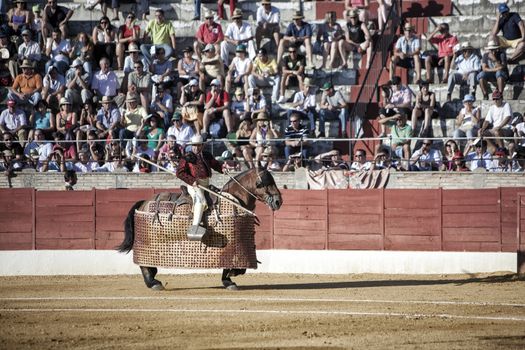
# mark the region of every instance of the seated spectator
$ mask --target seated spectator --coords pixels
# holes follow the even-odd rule
[[[397,170],[398,167],[396,162],[391,158],[389,153],[382,149],[380,149],[376,154],[372,163],[371,162],[373,171],[374,170],[391,169]]]
[[[22,73],[16,77],[12,86],[8,94],[8,99],[12,100],[20,104],[28,104],[35,106],[41,100],[42,82],[42,78],[39,74],[34,72],[34,66],[29,60],[25,60],[21,65]]]
[[[420,91],[417,93],[415,105],[412,111],[411,120],[411,124],[413,133],[412,137],[416,135],[417,121],[420,117],[424,116],[424,120],[419,133],[419,137],[430,137],[432,130],[432,117],[438,117],[438,113],[436,109],[436,101],[435,94],[429,90],[429,81],[420,81],[419,86]]]
[[[70,101],[77,106],[81,104],[84,105],[93,98],[93,94],[90,89],[90,77],[89,73],[85,71],[81,60],[77,58],[73,62],[70,69],[67,71],[65,80],[66,84],[65,97]]]
[[[367,171],[371,169],[372,167],[372,163],[366,159],[366,151],[363,149],[358,149],[355,151],[354,158],[354,163],[353,161],[350,167],[350,170],[355,171]]]
[[[478,133],[481,136],[498,137],[495,141],[496,145],[500,148],[504,148],[504,140],[503,138],[512,136],[513,134],[510,123],[512,116],[512,111],[509,103],[504,101],[501,93],[497,90],[492,93],[493,104],[489,108],[489,110]],[[495,149],[493,140],[489,139],[489,146]]]
[[[456,36],[449,33],[449,27],[448,23],[440,23],[431,34],[427,38],[428,42],[438,46],[437,56],[435,53],[428,54],[425,59],[426,79],[430,82],[434,82],[433,72],[433,68],[438,67],[443,67],[443,76],[441,82],[445,84],[448,80],[449,73],[454,54],[453,48],[458,44],[458,40]]]
[[[53,146],[53,152],[60,152],[61,159],[66,162],[76,161],[77,157],[76,146],[74,142],[71,142],[71,137],[69,140],[65,140],[63,133],[57,131],[52,135],[55,142]]]
[[[254,128],[252,118],[248,117],[244,117],[241,121],[235,135],[235,142],[229,143],[228,142],[227,147],[236,157],[240,157],[244,158],[245,163],[249,169],[254,167],[253,161],[254,147],[250,141]]]
[[[421,148],[415,151],[410,159],[410,169],[414,171],[436,171],[440,169],[442,162],[442,156],[440,151],[432,148],[432,140],[424,139]]]
[[[119,84],[118,79],[115,73],[110,69],[109,60],[106,58],[102,58],[100,61],[100,70],[93,76],[91,84],[91,88],[98,100],[104,97],[114,98],[118,95],[119,89]]]
[[[308,157],[309,144],[308,141],[304,140],[308,135],[308,128],[301,124],[301,116],[298,112],[293,112],[289,118],[290,124],[285,130],[285,156],[286,160],[290,160],[290,155],[300,152],[300,158],[305,159]]]
[[[16,4],[15,7],[10,9],[7,14],[8,20],[7,24],[11,29],[13,34],[19,36],[24,29],[29,29],[33,18],[33,14],[31,10],[27,8],[27,0],[15,0],[14,3]]]
[[[301,46],[305,46],[307,65],[313,68],[312,45],[311,39],[313,32],[310,24],[304,21],[303,22],[304,17],[301,11],[297,11],[293,17],[293,22],[289,24],[285,33],[279,44],[277,56],[277,62],[279,65],[283,57],[284,50],[289,47],[293,47],[298,50]]]
[[[50,156],[53,152],[53,148],[51,143],[46,141],[45,136],[42,130],[36,129],[34,132],[34,141],[30,143],[24,148],[24,153],[27,157],[31,159],[35,159],[35,167],[38,171],[42,171],[42,168],[47,161]]]
[[[224,35],[224,41],[221,42],[221,58],[225,65],[229,66],[229,55],[234,52],[239,45],[244,45],[247,51],[247,54],[250,59],[255,59],[255,50],[251,25],[247,22],[242,20],[243,14],[241,9],[236,9],[232,17],[232,23],[229,24]]]
[[[99,165],[94,168],[93,171],[98,172],[129,172],[124,162],[124,158],[122,156],[121,145],[118,141],[114,141],[107,145],[105,160],[103,165]]]
[[[202,57],[202,52],[205,47],[210,44],[214,47],[215,52],[219,52],[221,43],[224,39],[224,35],[221,24],[214,21],[214,14],[210,11],[205,12],[205,22],[200,25],[196,34],[196,40],[194,43],[194,50],[200,60]]]
[[[150,71],[152,75],[151,80],[155,83],[153,87],[152,94],[155,95],[155,89],[158,84],[163,83],[165,88],[171,88],[173,84],[175,70],[174,63],[166,57],[165,53],[164,48],[160,47],[156,48],[155,55],[151,57],[154,59],[150,66]]]
[[[235,87],[243,87],[245,96],[248,91],[248,77],[250,76],[253,67],[251,59],[246,56],[246,47],[241,44],[236,47],[236,57],[234,57],[229,67],[228,72],[226,79],[226,91],[230,93],[232,85]]]
[[[303,90],[297,92],[294,96],[293,102],[287,112],[288,121],[293,113],[298,114],[302,118],[308,118],[309,122],[310,135],[315,135],[315,120],[317,112],[316,111],[316,94],[315,87],[312,86],[309,78],[305,78],[303,86]]]
[[[23,41],[18,47],[18,54],[17,58],[20,65],[25,60],[29,60],[37,64],[42,58],[41,50],[40,45],[36,42],[32,40],[32,32],[28,29],[24,29],[22,32],[22,37]]]
[[[361,54],[367,53],[367,62],[366,67],[369,68],[372,53],[371,38],[370,33],[367,27],[366,23],[362,22],[358,19],[359,15],[357,10],[349,10],[347,16],[346,14],[347,20],[346,25],[343,29],[344,35],[343,40],[340,40],[338,45],[342,63],[340,69],[347,69],[347,59],[349,53],[354,52]]]
[[[442,154],[443,154],[443,161],[442,165],[441,170],[448,171],[453,171],[456,165],[454,161],[455,158],[457,154],[457,152],[461,152],[459,150],[458,144],[453,140],[451,139],[445,141]]]
[[[184,150],[186,146],[191,140],[195,133],[192,127],[185,122],[182,117],[181,113],[175,112],[172,117],[172,126],[170,126],[167,132],[168,137],[171,136],[175,137],[177,144]]]
[[[93,61],[94,63],[93,55],[94,47],[93,43],[87,33],[83,32],[79,32],[72,46],[72,52],[69,59],[74,60],[79,59],[83,65],[84,71],[88,73],[90,81],[93,74]]]
[[[120,1],[118,0],[94,0],[94,2],[89,2],[92,4],[88,6],[86,6],[87,11],[92,11],[99,3],[100,5],[103,16],[107,16],[107,10],[109,5],[112,8],[113,12],[113,21],[119,21],[118,8],[119,10],[120,5]],[[136,2],[140,4],[141,0]],[[141,5],[137,5],[138,8]]]
[[[133,152],[131,158],[136,155],[146,159],[151,160],[155,159],[155,149],[148,147],[148,141],[144,139],[146,138],[145,134],[140,134],[136,141],[136,142],[133,146]],[[145,172],[140,170],[143,166],[143,164],[138,164],[141,162],[136,162],[133,172]],[[151,167],[145,167],[150,170],[146,172],[151,172]]]
[[[133,42],[128,45],[128,49],[126,52],[129,54],[124,58],[124,63],[123,70],[126,75],[134,70],[134,64],[139,61],[143,63],[143,70],[149,72],[149,65],[147,62],[147,60],[139,55],[140,50],[136,44]]]
[[[345,9],[346,11],[350,10],[354,10],[358,12],[359,14],[359,20],[362,22],[367,23],[369,20],[369,0],[345,0]]]
[[[492,164],[492,154],[487,151],[487,141],[485,140],[477,139],[467,147],[467,154],[464,161],[468,162],[468,166],[471,171],[476,171],[478,168],[482,171],[486,171],[491,168]],[[474,147],[474,151],[469,151]]]
[[[183,87],[181,95],[180,103],[182,107],[181,113],[184,120],[188,123],[193,124],[197,134],[200,134],[203,124],[203,120],[204,106],[205,96],[204,92],[199,89],[199,85],[197,79],[192,79],[187,85]]]
[[[400,77],[396,76],[390,80],[389,83],[382,87],[383,106],[379,111],[378,121],[380,125],[381,131],[379,137],[383,137],[386,136],[386,126],[396,120],[401,113],[408,115],[410,112],[412,97],[412,92],[408,87],[401,85],[401,81]]]
[[[272,38],[275,42],[275,47],[279,47],[280,33],[280,12],[278,8],[271,5],[271,0],[262,0],[261,5],[258,7],[256,15],[256,22],[257,24],[255,37],[256,39],[256,47],[261,49],[261,42],[263,38]]]
[[[54,66],[50,66],[47,71],[47,74],[43,77],[42,99],[46,101],[48,105],[56,107],[59,100],[64,96],[66,87],[65,83],[65,79],[63,75],[59,74],[58,70]]]
[[[177,161],[184,153],[184,149],[178,144],[175,135],[168,135],[166,138],[166,142],[160,147],[158,155],[157,163],[162,166],[173,164],[174,157]]]
[[[182,86],[188,84],[190,80],[194,79],[198,80],[199,76],[200,68],[200,64],[199,60],[192,58],[193,50],[191,46],[187,46],[183,51],[183,57],[178,63],[177,69],[179,77],[177,87],[178,94],[179,98],[176,100],[179,100]]]
[[[84,151],[88,153],[90,159],[96,162],[102,161],[105,156],[105,151],[104,147],[101,142],[97,141],[97,135],[96,131],[89,131],[87,137],[87,142],[83,144],[79,152],[79,155]]]
[[[454,139],[459,140],[457,139],[466,137],[468,141],[472,140],[477,134],[479,128],[479,124],[481,112],[479,107],[474,106],[475,99],[473,95],[468,94],[463,98],[463,103],[464,107],[460,111],[456,119],[455,124],[456,128],[453,135]],[[465,142],[459,142],[465,145]],[[466,150],[464,153],[466,154]]]
[[[251,119],[256,117],[259,113],[266,112],[268,110],[265,97],[263,97],[259,88],[249,89],[249,95],[247,99],[247,104],[246,111]]]
[[[499,43],[500,47],[504,49],[509,48],[514,48],[514,52],[508,60],[509,64],[518,63],[525,51],[525,25],[519,14],[515,12],[510,12],[508,5],[504,3],[500,3],[498,6],[498,15],[491,32],[491,35],[494,40]],[[502,32],[502,36],[496,36],[500,31]]]
[[[57,172],[66,172],[66,164],[62,150],[58,149],[54,149],[43,162],[41,167],[39,169],[40,172],[46,172],[50,171]]]
[[[255,152],[255,167],[259,167],[259,163],[262,158],[262,154],[266,148],[270,148],[271,149],[277,145],[270,140],[278,139],[278,134],[274,127],[273,123],[269,118],[267,112],[260,112],[257,116],[253,121],[255,124],[252,133],[250,137],[250,145],[254,148]],[[294,144],[290,140],[290,145]],[[249,159],[252,157],[248,157]]]
[[[7,109],[3,110],[0,114],[0,131],[3,133],[9,132],[13,135],[16,135],[19,142],[23,145],[27,138],[27,130],[28,126],[27,119],[25,113],[21,109],[17,108],[17,104],[15,100],[7,100]]]
[[[317,166],[314,166],[312,170],[318,170],[318,168],[325,170],[349,170],[348,164],[341,158],[341,152],[337,149],[333,149],[333,150],[319,154],[314,158],[314,165],[317,164]]]
[[[2,133],[2,139],[3,143],[0,143],[0,153],[4,153],[4,155],[7,150],[11,154],[11,158],[8,163],[10,162],[14,169],[15,170],[23,168],[23,163],[25,159],[24,153],[24,149],[20,143],[15,141],[15,135],[7,131]]]
[[[237,121],[239,121],[249,114],[247,112],[248,106],[248,102],[245,96],[244,91],[241,87],[237,87],[233,95],[233,98],[230,105],[230,110],[233,118]]]
[[[99,167],[98,163],[92,159],[91,160],[89,152],[85,150],[81,150],[79,153],[79,160],[73,164],[73,170],[78,173],[87,173],[95,171],[95,169]]]
[[[40,100],[30,115],[28,129],[29,129],[28,138],[28,142],[31,142],[34,138],[34,130],[39,129],[46,135],[52,136],[51,135],[56,129],[56,120],[53,116],[47,104],[44,100]]]
[[[274,159],[274,153],[271,148],[267,148],[263,151],[260,163],[260,169],[262,169],[270,171],[282,171],[282,168],[278,161]]]
[[[82,140],[86,140],[89,132],[96,132],[97,114],[94,105],[91,101],[89,101],[83,105],[80,114],[79,126],[76,131],[77,147],[77,155],[83,146]]]
[[[149,21],[144,33],[144,43],[151,37],[152,44],[142,44],[140,47],[142,53],[148,64],[151,64],[152,59],[150,54],[152,45],[157,49],[162,47],[166,58],[171,57],[176,47],[175,32],[174,28],[171,22],[165,19],[164,10],[158,8],[155,12],[155,19]]]
[[[507,81],[509,77],[506,54],[504,50],[500,50],[499,45],[494,41],[489,41],[487,46],[484,50],[488,51],[482,56],[481,67],[481,71],[477,76],[477,80],[479,84],[485,100],[488,100],[488,82],[496,83],[497,90],[503,92]]]
[[[33,20],[30,28],[31,32],[36,34],[35,38],[34,36],[36,42],[40,45],[42,45],[43,41],[42,26],[43,22],[41,14],[41,8],[39,4],[37,4],[32,6],[33,18]]]
[[[1,30],[0,31],[0,48],[4,52],[2,57],[0,61],[0,72],[9,72],[11,78],[15,79],[17,75],[17,50],[15,44],[9,40],[9,37],[7,33]],[[7,52],[7,58],[5,55]]]
[[[47,39],[45,54],[51,59],[46,62],[45,67],[45,71],[47,72],[50,66],[56,66],[60,74],[64,75],[69,67],[70,61],[70,57],[72,53],[73,49],[71,45],[70,40],[62,37],[61,31],[57,29],[52,32],[52,37]]]
[[[173,98],[169,91],[165,88],[163,84],[159,84],[156,89],[156,93],[153,98],[150,105],[150,112],[155,113],[159,115],[162,121],[168,126],[170,118],[173,113],[174,109]]]
[[[346,136],[346,128],[348,117],[347,103],[343,95],[340,90],[336,91],[331,83],[326,82],[321,89],[323,92],[321,99],[319,115],[319,137],[325,137],[325,121],[332,119],[339,119],[341,124],[341,129],[342,135]]]
[[[94,45],[93,58],[96,63],[103,57],[107,58],[110,63],[110,67],[114,66],[113,65],[113,58],[115,57],[117,40],[117,28],[112,25],[108,17],[104,16],[99,20],[99,23],[93,28],[92,37]]]
[[[208,136],[209,127],[212,121],[217,120],[222,118],[224,121],[229,135],[234,129],[235,125],[235,121],[230,112],[230,97],[227,91],[223,90],[220,82],[218,79],[214,79],[211,83],[211,89],[206,96],[205,109],[203,117],[203,127],[200,133],[205,141]]]
[[[148,141],[147,145],[149,149],[153,149],[155,153],[151,160],[156,161],[159,153],[160,147],[163,145],[165,137],[165,132],[161,125],[161,120],[157,114],[150,114],[145,120],[143,119],[140,127],[136,134],[144,135]]]
[[[304,167],[306,161],[305,160],[301,155],[301,153],[295,153],[293,154],[292,154],[288,157],[286,162],[282,169],[283,172],[293,172],[298,169]]]
[[[470,170],[466,165],[463,153],[460,151],[456,151],[453,158],[453,164],[452,171],[459,172],[466,172],[470,171]]]
[[[493,157],[492,162],[488,171],[493,172],[512,172],[512,163],[508,156],[508,150],[505,148],[498,148],[495,152]]]
[[[137,132],[147,117],[146,109],[138,104],[138,97],[136,94],[128,92],[126,99],[126,107],[123,112],[121,125],[122,127],[119,132],[119,138],[122,146],[126,145],[125,144],[124,139],[131,139],[137,136]]]
[[[415,34],[414,27],[408,21],[404,26],[404,35],[397,40],[394,49],[394,53],[391,59],[390,68],[390,78],[394,77],[396,65],[407,69],[413,68],[416,74],[415,81],[418,82],[421,78],[421,64],[420,60],[421,44],[419,37]]]
[[[71,140],[75,139],[75,133],[78,126],[78,118],[77,113],[73,111],[71,102],[65,98],[61,98],[59,104],[59,110],[56,116],[56,123],[55,123],[57,131],[55,133],[63,135],[64,139]]]
[[[103,96],[101,103],[102,107],[97,114],[97,121],[96,125],[97,131],[97,137],[100,139],[117,139],[119,136],[119,131],[121,123],[121,116],[118,108],[114,104],[114,102],[112,98],[108,96]]]
[[[151,102],[152,80],[152,76],[150,72],[145,71],[142,61],[138,60],[138,61],[134,63],[134,71],[130,73],[128,77],[127,88],[128,93],[130,93],[138,95],[140,104],[145,107],[149,106]]]
[[[74,11],[63,6],[57,6],[57,0],[48,0],[48,1],[43,10],[42,25],[42,31],[44,38],[50,37],[50,33],[58,29],[60,30],[62,38],[67,38],[69,35],[68,28],[68,24],[74,12]]]
[[[391,147],[397,157],[401,158],[403,160],[408,160],[411,156],[410,139],[413,133],[412,127],[407,124],[407,116],[405,113],[401,112],[397,118],[396,123],[391,129]],[[408,169],[407,165],[405,168]]]
[[[461,44],[461,53],[455,60],[455,65],[456,69],[449,75],[447,86],[447,101],[451,101],[451,97],[455,84],[468,84],[469,90],[473,96],[475,96],[476,84],[476,77],[481,68],[481,62],[479,57],[474,52],[474,48],[468,41]]]
[[[119,71],[123,70],[124,66],[124,59],[126,50],[129,49],[129,45],[132,43],[137,44],[140,38],[140,26],[135,23],[135,14],[131,11],[127,16],[125,22],[118,28],[117,37],[116,51],[118,68]]]
[[[279,70],[276,61],[272,58],[270,59],[265,48],[258,49],[257,57],[253,63],[253,68],[248,79],[250,89],[268,87],[272,86],[272,95],[271,99],[272,103],[276,103],[279,97],[280,83],[280,79]]]
[[[199,79],[199,87],[201,91],[206,91],[206,86],[211,83],[212,79],[213,80],[218,78],[222,85],[225,72],[224,74],[224,64],[220,56],[216,51],[214,45],[208,44],[203,51],[204,55],[201,61],[201,68]]]
[[[305,66],[306,64],[304,56],[298,54],[298,48],[292,46],[288,48],[288,55],[285,55],[283,59],[282,72],[282,77],[280,87],[280,96],[277,102],[281,103],[285,102],[285,89],[291,85],[291,83],[297,83],[301,92],[304,88],[303,83]]]
[[[331,69],[335,68],[335,61],[339,56],[339,43],[344,39],[343,34],[343,30],[337,22],[336,13],[333,11],[328,11],[325,16],[325,21],[318,27],[316,41],[313,48],[314,53],[322,55],[323,59],[320,69]],[[328,65],[326,64],[329,56],[330,60]],[[341,58],[344,62],[346,56]]]

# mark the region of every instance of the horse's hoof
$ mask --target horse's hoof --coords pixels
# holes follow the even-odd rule
[[[226,289],[232,291],[237,291],[239,290],[238,286],[234,283],[231,284],[227,286],[225,286]]]
[[[151,289],[155,291],[161,291],[165,290],[164,286],[161,284],[156,284],[152,286]]]

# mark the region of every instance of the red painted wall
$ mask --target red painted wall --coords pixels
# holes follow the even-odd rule
[[[414,190],[392,189],[360,190],[282,190],[284,204],[279,211],[273,212],[260,203],[256,210],[261,224],[257,228],[256,242],[259,249],[376,250],[453,251],[496,251],[515,252],[518,248],[518,234],[521,235],[521,250],[525,251],[525,188],[501,188],[497,189],[463,190]],[[35,249],[113,249],[123,239],[123,222],[132,204],[141,199],[150,198],[158,191],[151,189],[72,191],[36,191],[32,189],[0,189],[0,250]],[[518,193],[522,193],[521,206],[518,211]]]

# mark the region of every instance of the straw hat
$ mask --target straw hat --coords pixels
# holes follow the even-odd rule
[[[254,121],[268,121],[269,119],[268,114],[265,112],[261,112],[256,116],[257,117],[252,120]]]
[[[130,43],[128,47],[128,48],[127,52],[129,53],[136,52],[140,52],[140,50],[137,45],[138,44],[132,43]]]
[[[208,10],[208,11],[205,12],[204,18],[208,19],[209,18],[214,18],[214,16],[213,12]]]
[[[487,50],[495,50],[500,48],[500,47],[494,40],[490,40],[489,42],[488,40],[487,46],[484,48]]]
[[[23,68],[34,68],[33,64],[32,63],[29,59],[24,59],[20,67]]]
[[[233,13],[233,17],[232,15],[231,19],[235,19],[240,18],[242,19],[243,15],[243,13],[241,9],[237,8],[236,8]]]
[[[202,135],[198,134],[193,136],[192,137],[189,143],[187,144],[192,145],[199,145],[204,143],[204,141]]]
[[[134,93],[128,92],[126,96],[126,102],[129,102],[138,101],[138,96]]]
[[[303,85],[309,87],[313,86],[310,78],[306,77],[304,80]]]
[[[411,23],[407,22],[406,24],[405,22],[404,29],[406,31],[414,30],[414,26]]]
[[[113,102],[113,99],[109,96],[103,96],[101,102],[103,104],[108,104]]]
[[[71,103],[67,98],[63,97],[60,99],[59,106],[66,105],[71,105]]]
[[[470,50],[476,49],[471,45],[470,41],[466,41],[462,43],[460,47],[462,49],[460,50],[472,49]]]
[[[261,5],[271,4],[271,1],[269,0],[262,0]]]
[[[304,19],[304,17],[301,11],[296,11],[292,19],[294,20],[299,19]]]

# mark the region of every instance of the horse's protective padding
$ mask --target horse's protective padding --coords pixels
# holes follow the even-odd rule
[[[189,241],[187,237],[187,231],[192,221],[191,204],[177,205],[170,201],[146,201],[135,213],[135,239],[133,249],[133,257],[136,264],[143,266],[174,268],[257,268],[257,264],[255,244],[255,220],[253,216],[222,200],[217,205],[219,213],[215,213],[217,209],[205,213],[208,232],[202,242]]]

